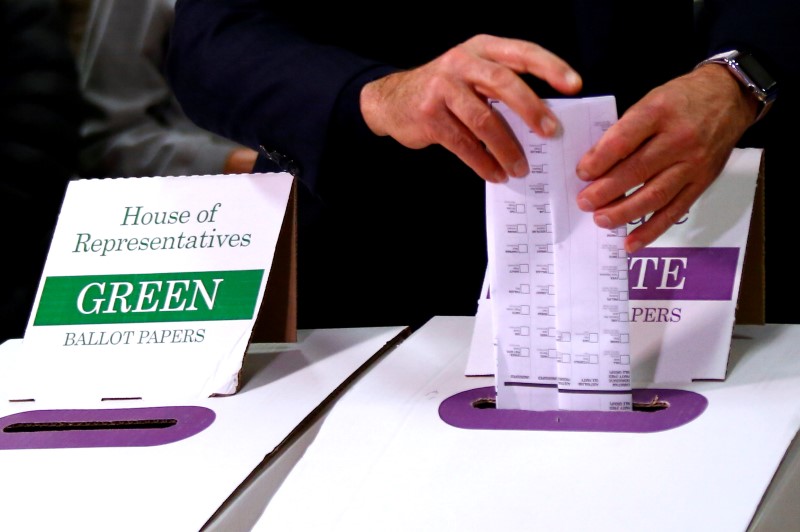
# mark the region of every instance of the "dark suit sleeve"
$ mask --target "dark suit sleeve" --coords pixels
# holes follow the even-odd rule
[[[769,248],[764,256],[766,303],[766,322],[771,323],[800,323],[800,314],[791,290],[786,289],[796,284],[796,249],[786,238],[788,224],[793,224],[791,213],[796,211],[796,199],[800,193],[800,183],[796,178],[796,143],[792,133],[800,117],[800,107],[798,99],[800,40],[797,35],[800,19],[800,3],[793,0],[705,0],[705,20],[708,25],[707,54],[733,49],[750,50],[778,82],[778,98],[766,117],[748,130],[740,144],[765,148],[764,215],[765,239]]]
[[[733,49],[746,50],[753,53],[779,83],[779,98],[767,117],[773,122],[776,115],[796,111],[798,84],[800,77],[800,39],[796,36],[800,22],[800,3],[786,0],[704,0],[702,15],[700,19],[701,29],[706,36],[704,56]]]
[[[14,1],[0,0],[0,31],[3,41],[0,57],[0,167],[3,171],[0,181],[0,197],[3,203],[0,213],[0,225],[3,229],[3,264],[6,281],[0,287],[0,343],[10,338],[21,338],[24,334],[45,262],[66,186],[77,170],[77,156],[80,139],[80,125],[86,108],[80,94],[74,60],[70,52],[61,5],[55,0],[38,0]]]
[[[280,155],[294,163],[302,180],[313,189],[329,135],[366,135],[367,130],[360,113],[357,98],[362,85],[395,69],[357,56],[342,49],[324,46],[311,40],[267,8],[268,3],[257,0],[178,0],[167,62],[167,77],[186,114],[201,127],[253,148]]]
[[[800,44],[796,34],[800,18],[800,3],[783,0],[704,0],[704,18],[708,31],[707,52],[714,53],[735,48],[746,49],[753,52],[777,73],[783,73],[796,77],[798,68],[797,54]]]

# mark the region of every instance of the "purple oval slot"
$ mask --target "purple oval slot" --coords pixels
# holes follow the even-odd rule
[[[48,449],[63,448],[156,446],[174,442],[193,436],[211,425],[215,418],[215,413],[208,408],[196,406],[171,406],[118,409],[81,409],[28,411],[14,414],[0,418],[0,450],[15,449]]]
[[[646,433],[672,429],[688,423],[701,415],[708,405],[708,400],[698,393],[677,389],[632,389],[632,396],[634,404],[651,404],[656,397],[659,402],[668,404],[666,408],[650,411],[611,412],[595,411],[532,411],[508,409],[482,408],[474,405],[496,398],[495,387],[483,387],[460,392],[444,400],[439,407],[440,419],[457,428],[495,430],[525,430]]]

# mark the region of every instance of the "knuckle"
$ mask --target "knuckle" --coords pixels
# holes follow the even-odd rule
[[[481,139],[486,136],[493,129],[496,120],[496,116],[489,106],[476,106],[470,118],[471,126]]]
[[[470,44],[481,45],[486,44],[490,39],[490,35],[483,33],[479,33],[471,37],[465,42]]]
[[[473,56],[466,45],[462,45],[451,48],[439,57],[438,62],[445,71],[452,72],[458,72],[463,70],[465,64]]]
[[[642,183],[648,180],[651,176],[650,170],[647,164],[643,161],[641,157],[635,157],[630,159],[629,160],[629,172],[633,177],[633,181],[635,184]]]
[[[438,105],[432,99],[427,99],[420,101],[418,108],[418,118],[423,128],[430,127],[430,123],[436,120],[438,112]]]
[[[512,83],[514,76],[511,71],[498,65],[493,65],[493,67],[488,69],[484,72],[485,82],[489,85],[501,89],[508,86]]]
[[[660,211],[649,220],[646,227],[648,239],[651,242],[655,240],[670,229],[678,220],[680,219],[674,216],[674,211],[667,209],[669,210]]]
[[[642,112],[648,115],[658,117],[673,108],[672,96],[669,91],[663,90],[663,87],[659,87],[652,90],[642,102],[643,106]]]
[[[644,191],[647,195],[647,203],[654,206],[656,208],[660,208],[668,204],[671,199],[671,194],[664,188],[655,184],[647,187]]]
[[[446,81],[438,77],[430,77],[424,84],[422,88],[419,92],[416,101],[416,105],[417,111],[423,119],[432,119],[436,117],[439,112],[441,105],[441,99],[439,95],[443,93],[446,89]]]
[[[672,207],[668,207],[663,209],[662,216],[662,229],[666,230],[681,220],[685,212],[684,210]]]
[[[465,154],[481,150],[481,144],[474,138],[470,135],[464,135],[457,131],[448,131],[446,141],[451,146],[452,151]]]
[[[618,160],[624,159],[628,155],[626,149],[626,139],[622,136],[613,136],[608,138],[603,147],[603,151],[606,152],[606,155]]]

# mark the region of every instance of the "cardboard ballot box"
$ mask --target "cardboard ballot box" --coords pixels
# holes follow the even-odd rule
[[[294,291],[295,201],[293,176],[285,173],[74,180],[68,186],[24,339],[0,345],[0,497],[3,513],[0,530],[236,530],[248,528],[301,451],[303,431],[362,366],[400,339],[405,327],[296,331]]]
[[[305,429],[365,365],[395,344],[404,335],[404,327],[299,331],[296,344],[253,344],[248,351],[242,374],[243,386],[236,395],[173,403],[154,402],[145,400],[63,404],[58,402],[0,402],[0,500],[3,508],[0,529],[18,532],[52,530],[118,531],[167,530],[171,532],[209,530],[247,530],[253,523],[292,464],[275,465],[280,456],[300,452],[293,447]],[[22,344],[18,339],[0,345],[0,374]],[[254,485],[253,477],[258,477],[260,485]]]
[[[406,530],[710,531],[797,530],[798,463],[793,445],[800,423],[800,325],[735,326],[727,380],[653,385],[634,378],[634,401],[639,404],[633,412],[540,412],[492,409],[493,378],[464,376],[474,317],[437,317],[426,324],[361,378],[331,409],[310,447],[267,506],[253,530],[307,531]]]

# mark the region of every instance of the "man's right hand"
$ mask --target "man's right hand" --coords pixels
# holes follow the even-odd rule
[[[440,144],[455,154],[481,177],[490,182],[505,182],[509,176],[521,177],[529,173],[527,158],[502,117],[489,106],[489,99],[501,100],[518,114],[533,131],[546,138],[559,133],[559,125],[554,114],[519,75],[526,72],[545,81],[561,93],[574,94],[583,86],[580,76],[562,59],[538,45],[527,41],[483,35],[477,35],[447,51],[430,62],[415,69],[395,73],[366,84],[360,95],[361,110],[367,125],[376,135],[389,135],[406,147],[418,149],[434,144]]]

